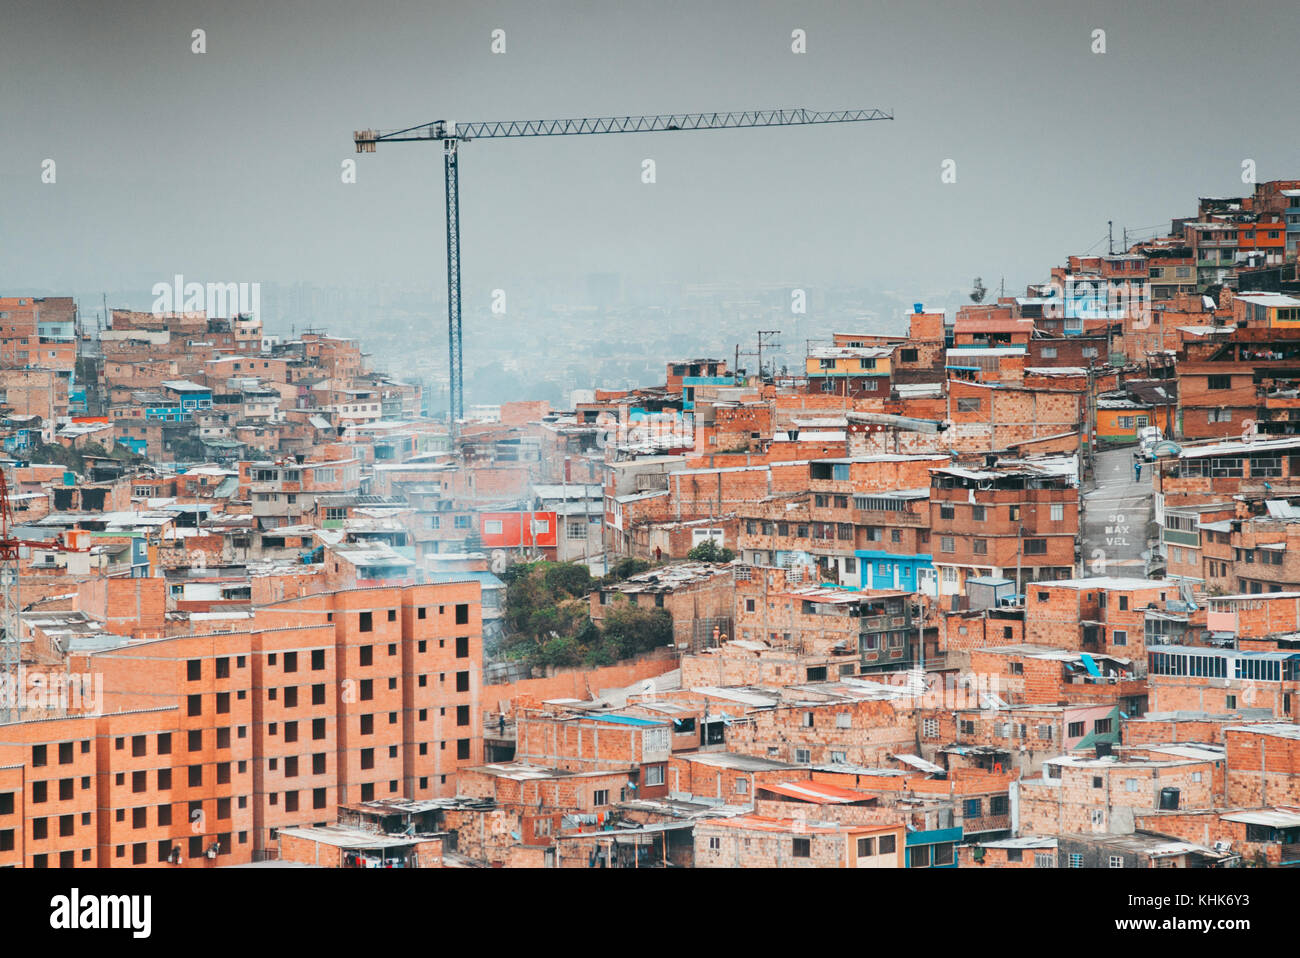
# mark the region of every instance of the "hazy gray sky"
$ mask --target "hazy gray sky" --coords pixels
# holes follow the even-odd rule
[[[392,129],[436,119],[472,120],[789,107],[893,109],[897,120],[825,127],[484,141],[464,147],[461,176],[466,297],[555,272],[620,272],[647,280],[857,284],[900,291],[965,287],[974,275],[1023,284],[1116,227],[1148,227],[1194,211],[1195,196],[1240,194],[1242,159],[1256,160],[1260,179],[1300,176],[1300,132],[1289,116],[1300,15],[1294,2],[843,2],[477,2],[189,0],[0,0],[0,108],[6,147],[0,154],[0,288],[143,289],[178,272],[196,281],[444,283],[441,158],[433,144],[393,144],[358,159],[358,183],[339,181],[355,128]],[[807,53],[791,53],[791,30],[806,30]],[[657,183],[639,181],[644,157],[657,163]],[[491,53],[491,30],[506,31],[506,54]],[[940,183],[940,165],[955,159],[957,183]],[[1092,30],[1106,30],[1106,53],[1090,52]],[[206,30],[207,53],[190,52],[195,28]],[[56,161],[57,183],[40,182],[44,159]]]

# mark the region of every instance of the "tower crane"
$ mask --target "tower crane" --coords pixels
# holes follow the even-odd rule
[[[444,160],[450,389],[450,428],[454,436],[464,412],[463,405],[460,266],[460,216],[458,174],[460,145],[475,139],[650,132],[806,125],[894,119],[892,113],[877,109],[814,112],[802,108],[729,112],[456,123],[440,120],[386,133],[371,129],[354,132],[356,153],[374,153],[379,143],[416,142],[442,142]]]

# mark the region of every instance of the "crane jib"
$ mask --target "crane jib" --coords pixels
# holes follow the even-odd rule
[[[492,138],[646,132],[821,124],[893,119],[892,112],[876,109],[836,111],[811,111],[804,109],[729,112],[531,120],[452,122],[438,121],[400,130],[384,132],[372,130],[358,132],[355,136],[357,143],[412,142],[427,140]]]

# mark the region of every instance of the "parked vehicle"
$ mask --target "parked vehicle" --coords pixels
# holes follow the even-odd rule
[[[1140,458],[1144,461],[1151,461],[1155,459],[1154,448],[1163,438],[1161,431],[1158,426],[1146,426],[1138,429],[1137,434]]]

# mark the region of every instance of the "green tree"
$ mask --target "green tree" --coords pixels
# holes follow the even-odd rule
[[[548,563],[544,573],[544,579],[547,589],[555,594],[562,593],[575,597],[585,596],[592,589],[592,577],[588,568],[581,563]]]
[[[48,444],[34,443],[28,451],[27,458],[32,463],[60,465],[68,470],[80,473],[85,468],[80,452],[57,443]]]
[[[625,557],[618,560],[614,565],[609,574],[604,577],[604,581],[610,583],[622,581],[633,576],[650,569],[652,565],[649,561],[633,557]]]
[[[622,658],[671,644],[673,640],[673,624],[671,616],[661,608],[645,608],[621,604],[612,608],[605,616],[604,631],[606,642],[619,642]]]
[[[695,561],[713,563],[729,563],[735,559],[735,553],[731,550],[719,545],[712,537],[702,541],[688,552],[687,558]]]
[[[582,660],[582,650],[576,638],[569,636],[555,636],[544,642],[533,658],[534,665],[566,667],[578,665]]]

